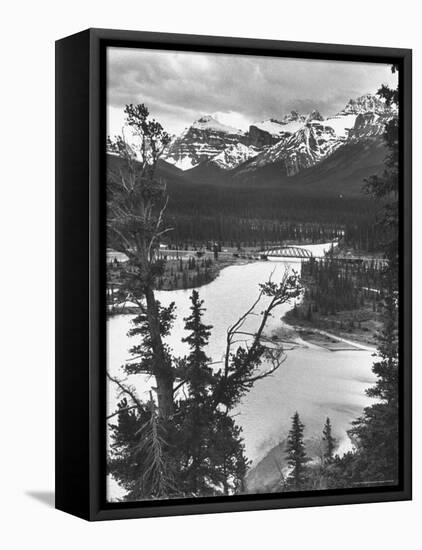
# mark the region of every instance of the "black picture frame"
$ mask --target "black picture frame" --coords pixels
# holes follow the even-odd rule
[[[88,520],[101,520],[344,504],[407,500],[412,497],[411,446],[412,417],[411,412],[411,184],[412,54],[410,49],[340,45],[97,29],[89,29],[56,42],[56,508]],[[397,64],[399,68],[401,197],[400,202],[400,284],[401,294],[400,317],[401,406],[400,415],[400,459],[401,479],[398,488],[379,487],[284,494],[270,494],[129,503],[107,503],[105,499],[105,398],[105,302],[103,295],[105,284],[105,232],[104,228],[105,134],[106,69],[105,54],[107,46],[228,53]]]

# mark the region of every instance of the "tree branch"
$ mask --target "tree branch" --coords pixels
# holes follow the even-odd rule
[[[138,407],[137,405],[133,405],[133,406],[126,407],[118,409],[117,411],[106,417],[106,420],[108,420],[122,412],[130,410]]]
[[[132,389],[127,386],[122,382],[116,378],[112,377],[107,371],[106,375],[109,380],[113,382],[118,386],[121,391],[121,393],[127,394],[132,400],[135,404],[135,406],[139,409],[140,413],[143,410],[142,405],[135,393]]]

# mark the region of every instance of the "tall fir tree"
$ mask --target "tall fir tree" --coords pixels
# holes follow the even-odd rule
[[[334,456],[334,452],[336,443],[335,439],[332,434],[332,428],[329,416],[327,418],[323,430],[323,434],[324,450],[323,457],[325,464],[331,462]]]
[[[204,301],[199,299],[199,294],[197,290],[193,290],[190,298],[191,302],[191,313],[185,320],[185,329],[190,334],[181,340],[189,345],[190,351],[186,363],[187,371],[186,375],[191,396],[198,402],[207,395],[207,388],[212,380],[212,370],[209,365],[211,361],[209,357],[205,354],[204,348],[208,345],[208,341],[211,334],[212,325],[206,325],[202,322],[202,318],[205,308],[203,307]]]
[[[366,191],[383,205],[382,213],[378,221],[384,236],[382,244],[389,263],[388,267],[390,279],[396,291],[398,287],[399,257],[399,141],[399,121],[397,116],[393,116],[386,124],[384,134],[384,140],[388,150],[384,165],[384,171],[379,175],[374,175],[367,179],[365,183]],[[383,98],[388,106],[394,106],[398,108],[399,93],[398,88],[394,89],[384,85],[378,91],[378,95]],[[393,64],[392,69],[393,74],[398,71],[398,67]]]
[[[380,334],[377,355],[378,359],[373,366],[373,371],[377,377],[375,385],[367,390],[368,396],[376,398],[378,402],[365,409],[362,417],[356,420],[350,434],[357,443],[358,449],[355,476],[358,480],[370,479],[385,483],[396,483],[398,479],[399,410],[398,388],[399,376],[398,333],[398,317],[397,296],[393,289],[394,284],[392,280],[385,296],[383,306],[383,328]]]
[[[292,468],[287,479],[288,487],[294,490],[299,490],[304,489],[306,481],[307,467],[309,460],[306,453],[303,436],[305,426],[301,421],[298,412],[295,412],[292,418],[292,426],[289,432],[287,442],[287,447],[286,451],[288,464]]]
[[[373,371],[377,377],[375,385],[367,391],[368,396],[377,398],[378,402],[364,409],[364,414],[353,423],[353,427],[349,432],[357,447],[357,453],[349,453],[342,459],[338,461],[338,466],[344,469],[344,475],[353,483],[372,481],[384,484],[394,484],[398,482],[399,403],[398,383],[399,375],[398,308],[399,250],[398,243],[399,235],[398,214],[399,178],[398,119],[394,116],[386,126],[384,137],[388,150],[384,171],[381,175],[373,176],[366,181],[366,189],[374,197],[380,200],[384,206],[383,213],[379,221],[384,233],[384,251],[388,263],[383,273],[383,289],[382,312],[383,327],[378,337],[377,358],[373,366]],[[383,85],[378,93],[389,104],[398,105],[398,89],[391,89]],[[396,73],[397,67],[393,66],[392,70]]]
[[[111,445],[111,450],[108,462],[108,471],[126,491],[125,500],[130,500],[156,499],[175,495],[177,490],[175,481],[173,460],[169,460],[166,450],[167,446],[166,435],[163,424],[158,417],[157,408],[151,396],[149,403],[145,404],[138,403],[136,407],[129,406],[126,398],[122,399],[118,405],[116,417],[117,424],[110,423]]]
[[[205,309],[197,291],[193,289],[191,297],[191,314],[185,318],[185,329],[189,334],[182,340],[189,345],[190,352],[184,362],[184,374],[188,395],[181,405],[183,428],[180,435],[185,457],[185,467],[182,473],[183,485],[186,492],[193,495],[207,495],[216,493],[229,494],[241,490],[247,466],[240,429],[229,415],[228,411],[215,406],[213,393],[220,378],[214,374],[210,365],[211,361],[205,351],[211,332],[212,326],[204,324],[202,319]]]
[[[183,417],[183,428],[180,441],[183,447],[186,458],[182,476],[184,490],[189,494],[196,495],[201,494],[205,495],[210,494],[213,490],[209,482],[212,477],[215,486],[216,482],[213,473],[209,471],[210,462],[205,461],[208,455],[208,446],[211,436],[212,413],[208,405],[210,388],[212,384],[213,376],[212,370],[209,364],[211,360],[205,353],[212,327],[203,323],[202,318],[205,309],[197,291],[193,290],[190,298],[191,302],[191,314],[184,319],[185,329],[189,334],[181,340],[189,345],[189,353],[184,362],[184,372],[180,375],[186,382],[185,386],[188,392],[188,397],[180,404]]]

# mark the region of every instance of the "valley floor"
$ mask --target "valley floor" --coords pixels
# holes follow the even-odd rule
[[[349,349],[359,349],[354,344],[366,346],[372,349],[376,347],[376,335],[381,326],[381,322],[369,303],[365,303],[356,309],[324,315],[317,313],[313,313],[312,318],[308,319],[305,313],[308,307],[306,297],[296,310],[290,310],[282,319],[294,330],[289,336],[298,337],[307,342],[334,351]],[[175,290],[196,288],[209,283],[216,279],[224,268],[235,265],[242,265],[261,260],[256,247],[244,247],[240,249],[233,247],[223,247],[216,256],[213,251],[201,249],[199,255],[197,249],[190,247],[185,250],[164,250],[159,253],[166,260],[164,273],[158,282],[158,290],[171,291]],[[121,304],[108,313],[132,313],[137,312],[131,306]],[[119,284],[119,268],[111,267],[110,272],[110,278],[115,284]],[[275,335],[276,339],[289,328],[281,326]]]

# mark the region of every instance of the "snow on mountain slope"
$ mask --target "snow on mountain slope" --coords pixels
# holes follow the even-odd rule
[[[253,160],[240,167],[236,175],[238,177],[243,173],[247,173],[270,164],[278,164],[282,173],[289,176],[295,175],[303,169],[313,166],[329,156],[340,147],[351,140],[357,141],[382,135],[386,122],[396,115],[395,110],[388,106],[378,97],[367,94],[354,100],[349,100],[345,108],[336,115],[324,120],[318,111],[314,111],[304,120],[295,116],[293,121],[285,125],[301,123],[298,130],[288,137],[283,137],[275,144],[263,151]]]
[[[331,127],[339,138],[347,138],[350,130],[354,127],[357,116],[356,114],[339,114],[324,121],[324,124]]]
[[[233,169],[243,163],[259,154],[259,152],[256,148],[238,143],[229,146],[219,154],[212,158],[209,162],[225,170]]]
[[[297,131],[304,126],[305,122],[310,115],[307,117],[300,115],[295,111],[291,111],[290,115],[286,115],[281,121],[273,118],[259,122],[254,123],[253,126],[274,136],[282,136],[287,133],[291,134]],[[315,110],[312,114],[317,114]],[[315,116],[311,118],[316,118]]]
[[[211,116],[207,115],[197,120],[178,137],[172,141],[162,158],[167,162],[174,165],[183,170],[187,170],[196,166],[202,162],[207,161],[219,154],[231,145],[248,144],[248,137],[240,130],[221,123]]]
[[[354,127],[349,134],[350,141],[355,141],[383,135],[386,123],[395,115],[387,111],[382,114],[378,114],[373,112],[362,113],[357,116]]]
[[[193,123],[191,127],[192,128],[200,130],[204,130],[214,132],[220,132],[232,135],[243,135],[242,130],[227,125],[222,123],[212,116],[210,115],[205,115]]]
[[[298,113],[297,111],[291,111],[291,113],[285,116],[281,121],[273,118],[252,124],[249,129],[249,134],[250,142],[253,146],[261,148],[273,145],[281,140],[284,140],[304,126],[307,117]]]
[[[287,139],[279,142],[260,154],[252,161],[245,166],[245,170],[249,171],[270,164],[282,162],[287,175],[294,175],[302,169],[311,166],[315,164],[330,154],[342,144],[332,127],[325,124],[325,121],[314,120],[310,121]]]
[[[357,115],[362,113],[371,112],[378,113],[379,115],[390,109],[386,105],[384,100],[377,96],[369,93],[354,99],[350,99],[344,109],[340,111],[339,115],[346,114],[352,114]]]
[[[376,96],[367,94],[355,99],[350,99],[344,108],[338,113],[325,119],[317,110],[305,115],[293,110],[281,119],[272,118],[251,124],[247,132],[221,122],[215,116],[205,115],[197,120],[179,136],[172,141],[163,157],[165,161],[183,170],[189,170],[201,164],[220,168],[226,171],[237,169],[236,175],[263,167],[269,164],[277,164],[282,172],[290,176],[318,163],[330,155],[349,140],[367,139],[382,134],[385,124],[397,112]]]
[[[274,119],[269,119],[260,122],[256,122],[252,125],[261,130],[270,134],[270,135],[277,136],[281,134],[285,131],[283,123]]]

